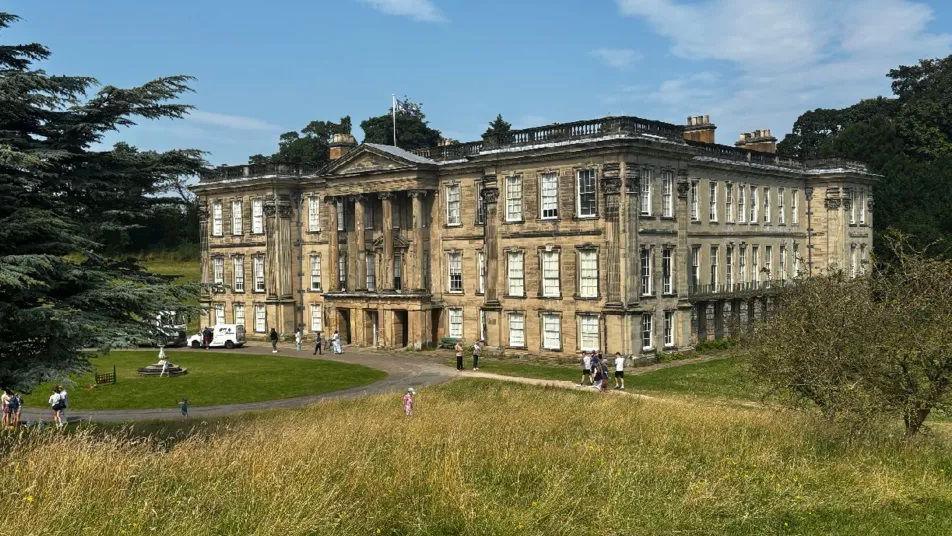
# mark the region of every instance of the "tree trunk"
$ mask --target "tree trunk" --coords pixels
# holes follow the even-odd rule
[[[903,417],[905,428],[905,432],[906,438],[910,438],[917,434],[920,430],[925,421],[931,412],[931,407],[915,407],[905,411]]]

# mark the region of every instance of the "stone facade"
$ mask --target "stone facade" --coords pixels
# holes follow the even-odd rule
[[[202,205],[202,273],[211,290],[202,298],[209,311],[202,323],[244,321],[251,336],[263,336],[272,327],[287,335],[297,327],[329,333],[338,328],[344,340],[355,345],[417,348],[438,343],[443,338],[484,339],[490,347],[546,355],[573,354],[581,349],[638,353],[687,348],[701,339],[728,335],[769,306],[770,291],[795,277],[835,269],[858,273],[865,269],[872,238],[872,186],[876,179],[859,164],[841,161],[797,162],[780,159],[765,146],[757,150],[712,144],[714,128],[703,115],[682,126],[630,117],[616,117],[514,131],[506,139],[448,145],[412,153],[392,146],[353,143],[350,137],[336,137],[330,166],[316,171],[277,165],[224,167],[207,174],[194,189]]]

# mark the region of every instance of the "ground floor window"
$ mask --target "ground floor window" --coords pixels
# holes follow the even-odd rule
[[[262,333],[266,332],[266,310],[264,305],[254,305],[255,313],[255,332]]]
[[[561,350],[561,317],[553,313],[543,313],[541,317],[542,319],[542,345],[544,349],[553,350]]]
[[[225,307],[223,303],[217,303],[214,307],[214,318],[215,324],[225,324]]]
[[[463,336],[463,311],[459,308],[450,308],[448,311],[448,336],[451,337],[461,339]]]
[[[597,315],[587,315],[580,315],[578,320],[579,348],[582,351],[596,351],[600,350],[599,337],[599,319]]]
[[[653,348],[653,333],[652,316],[649,312],[642,315],[642,350],[649,350]]]
[[[311,310],[310,308],[311,318],[311,328],[312,332],[323,332],[322,311],[322,306],[319,304],[311,304]]]
[[[526,343],[525,340],[525,318],[523,313],[509,313],[509,346],[511,347],[524,348]]]
[[[242,303],[235,303],[233,306],[234,319],[234,323],[240,325],[245,326],[245,305]]]
[[[670,347],[674,346],[674,311],[666,311],[664,314],[664,343],[665,347]]]
[[[368,291],[376,291],[376,257],[372,254],[367,254],[365,258],[366,268],[366,287]]]

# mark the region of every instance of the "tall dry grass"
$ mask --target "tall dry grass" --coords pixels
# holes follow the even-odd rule
[[[952,449],[938,438],[907,446],[900,441],[838,443],[803,416],[749,408],[701,407],[684,402],[663,402],[472,381],[422,391],[414,418],[403,418],[398,396],[387,396],[318,405],[305,410],[270,414],[236,423],[217,433],[195,435],[164,449],[157,442],[84,433],[63,436],[52,433],[8,438],[0,469],[3,504],[0,519],[3,534],[265,534],[270,535],[339,534],[952,534]]]

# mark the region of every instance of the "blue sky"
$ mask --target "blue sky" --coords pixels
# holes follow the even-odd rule
[[[563,0],[558,2],[521,0],[271,0],[67,1],[8,0],[3,8],[24,18],[2,37],[4,43],[35,41],[51,47],[54,56],[42,66],[51,73],[92,75],[104,83],[128,87],[165,74],[195,75],[194,92],[183,99],[198,108],[187,120],[142,123],[116,136],[142,148],[192,147],[207,150],[210,163],[244,163],[249,154],[274,152],[279,133],[300,128],[313,119],[334,119],[350,114],[361,139],[360,120],[387,112],[392,92],[422,102],[431,124],[447,136],[465,141],[476,139],[498,112],[518,127],[623,114],[682,123],[687,115],[710,114],[720,143],[732,143],[741,131],[770,127],[780,138],[804,109],[846,106],[864,97],[890,93],[886,72],[895,65],[952,54],[952,3],[934,0]]]

